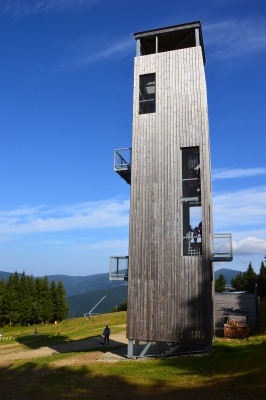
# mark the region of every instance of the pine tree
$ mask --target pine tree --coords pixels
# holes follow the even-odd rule
[[[43,278],[36,278],[35,282],[36,304],[36,322],[39,323],[43,323],[46,321],[50,321],[52,318],[53,309],[52,308],[52,303],[50,295],[49,284],[48,277],[46,276]]]
[[[236,277],[232,279],[231,284],[237,291],[246,291],[250,293],[255,293],[255,286],[257,282],[258,278],[257,275],[254,270],[251,263],[249,263],[249,265],[247,269],[248,270],[243,273],[240,272],[240,273],[236,275]]]
[[[28,324],[32,324],[37,323],[38,319],[38,302],[36,288],[36,280],[32,275],[27,277],[28,283],[29,296],[31,300],[31,305],[32,311],[29,319],[27,322]]]
[[[54,312],[54,316],[55,320],[60,321],[66,318],[69,307],[68,305],[65,297],[66,293],[64,286],[61,280],[59,280],[57,285],[56,288],[56,296]]]
[[[27,288],[27,278],[25,274],[25,272],[23,272],[20,279],[20,323],[24,325],[25,324],[26,324],[32,312],[32,309]]]
[[[247,282],[246,272],[243,273],[241,272],[235,276],[236,277],[231,280],[231,286],[238,291],[244,291],[246,290]]]
[[[65,296],[66,292],[62,282],[63,281],[59,281],[57,287],[53,280],[50,286],[47,275],[43,278],[38,278],[34,279],[33,276],[26,276],[24,272],[22,274],[20,279],[17,272],[14,273],[10,275],[6,284],[3,278],[0,282],[0,324],[4,325],[8,323],[13,324],[20,324],[24,325],[49,321],[49,322],[66,318],[69,307],[68,307]]]
[[[215,280],[215,292],[221,292],[225,291],[226,280],[224,276],[222,275],[224,274],[220,274],[217,280]]]
[[[53,309],[52,315],[52,319],[51,321],[53,322],[57,320],[56,313],[57,315],[57,298],[56,289],[56,285],[54,281],[54,279],[50,284],[50,293],[52,304],[52,311]]]
[[[21,312],[20,321],[22,325],[26,325],[29,323],[33,323],[34,321],[34,316],[35,294],[35,289],[33,277],[26,276],[24,272],[23,272],[20,279],[20,300]]]
[[[255,293],[255,290],[258,279],[257,275],[254,270],[252,265],[250,261],[246,274],[247,274],[247,285],[245,290],[249,292],[247,293]]]
[[[44,321],[51,321],[53,317],[53,305],[51,297],[49,280],[47,276],[46,275],[43,279],[44,297]]]
[[[4,305],[6,293],[6,285],[4,279],[1,279],[0,282],[0,325],[4,325],[6,321],[5,320],[5,312]]]
[[[20,282],[19,277],[17,272],[13,273],[15,274],[10,275],[6,285],[5,311],[5,313],[7,320],[10,324],[16,324],[20,322],[21,311],[20,304]]]
[[[262,260],[258,278],[258,295],[261,297],[266,297],[266,267],[263,261]]]
[[[117,309],[117,311],[127,311],[127,301],[125,301],[121,303],[120,304]]]

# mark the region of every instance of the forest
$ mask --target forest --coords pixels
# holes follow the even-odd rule
[[[257,295],[262,298],[266,298],[266,267],[264,262],[262,260],[260,268],[259,274],[256,273],[251,263],[249,263],[247,270],[238,274],[231,280],[231,284],[232,288],[236,291],[242,291]],[[221,274],[215,282],[215,292],[221,292],[225,291],[226,283],[225,277]]]
[[[63,283],[59,280],[57,284],[53,281],[49,283],[48,277],[36,278],[32,276],[28,276],[23,272],[20,277],[16,271],[14,274],[11,274],[6,283],[3,278],[0,281],[0,325],[3,326],[7,324],[14,325],[23,325],[47,323],[63,320],[66,316],[69,308],[65,297],[66,293]]]

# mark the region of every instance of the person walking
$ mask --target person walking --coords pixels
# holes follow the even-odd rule
[[[105,327],[103,332],[104,340],[104,344],[110,345],[109,344],[110,329],[107,324],[106,327]]]

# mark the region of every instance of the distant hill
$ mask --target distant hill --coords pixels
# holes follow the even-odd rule
[[[0,271],[0,279],[4,279],[4,281],[7,281],[9,277],[9,276],[12,274],[8,272],[4,272]],[[22,274],[18,274],[19,276]]]
[[[67,293],[67,297],[85,293],[89,291],[95,291],[105,289],[111,289],[117,287],[125,286],[125,281],[109,281],[109,273],[101,273],[103,274],[98,274],[86,276],[78,276],[56,275],[48,275],[49,282],[53,280],[57,283],[60,279],[62,281]]]
[[[93,291],[89,291],[83,294],[67,297],[67,301],[69,306],[68,318],[75,318],[83,316],[85,313],[89,313],[100,300],[105,296],[107,297],[91,312],[100,313],[107,313],[111,312],[114,308],[122,303],[122,302],[127,301],[127,286],[122,286]]]
[[[67,293],[67,297],[72,296],[83,294],[89,291],[96,291],[104,289],[111,289],[117,287],[125,286],[125,281],[109,281],[109,273],[103,273],[99,274],[84,276],[79,276],[57,275],[47,275],[50,282],[54,280],[56,284],[60,279],[63,283]],[[230,284],[232,279],[242,271],[223,268],[215,271],[215,279],[218,279],[219,275],[221,274],[225,277],[227,284]],[[11,273],[7,272],[0,271],[0,279],[7,281]],[[18,273],[19,277],[22,274]]]
[[[214,275],[215,275],[215,280],[218,279],[220,274],[222,274],[223,275],[225,279],[227,284],[231,284],[231,280],[242,271],[228,269],[224,268],[217,270]]]
[[[100,301],[103,296],[107,297],[96,307],[95,312],[104,313],[111,312],[114,307],[122,302],[127,300],[127,287],[124,282],[118,286],[111,286],[116,281],[109,282],[109,286],[106,279],[110,279],[109,278],[108,274],[99,274],[86,278],[95,278],[90,280],[90,284],[95,283],[99,287],[103,281],[104,286],[99,290],[89,290],[84,293],[79,294],[72,296],[68,296],[67,299],[70,309],[68,314],[68,318],[73,318],[82,316],[87,313]],[[227,269],[223,268],[215,271],[215,279],[218,279],[219,275],[221,274],[225,277],[227,284],[231,284],[231,280],[241,271]]]
[[[127,284],[123,281],[110,281],[108,272],[107,273],[84,276],[52,275],[48,275],[49,282],[53,281],[56,283],[60,280],[62,281],[66,291],[66,295],[69,308],[68,318],[73,318],[82,316],[90,311],[101,299],[104,295],[106,297],[96,308],[93,312],[102,313],[110,313],[114,307],[120,305],[122,302],[127,300]],[[0,279],[7,281],[11,273],[0,271]],[[21,272],[17,274],[21,277]]]
[[[125,281],[109,281],[109,273],[101,273],[103,274],[98,274],[86,276],[79,276],[57,275],[48,275],[49,282],[53,281],[57,284],[60,279],[65,287],[67,297],[76,295],[84,293],[88,291],[92,291],[104,289],[111,289],[117,287],[125,286]],[[0,271],[0,279],[7,281],[11,273],[5,272]],[[19,272],[18,274],[20,277],[21,275]]]
[[[93,312],[101,313],[110,313],[115,306],[127,300],[127,284],[123,281],[110,281],[108,272],[107,273],[84,276],[52,275],[48,275],[49,282],[53,281],[56,283],[61,280],[66,290],[67,301],[70,307],[68,315],[68,318],[74,318],[82,316],[86,313],[90,312],[93,307],[105,296],[107,297],[97,306]],[[218,279],[219,275],[221,274],[225,277],[227,284],[231,284],[231,280],[241,271],[223,268],[215,271],[215,279]],[[0,279],[7,281],[11,273],[0,271]],[[21,276],[20,272],[18,275]]]

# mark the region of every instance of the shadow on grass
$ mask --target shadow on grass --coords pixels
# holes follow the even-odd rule
[[[178,357],[161,360],[137,361],[125,361],[114,363],[85,363],[81,365],[59,366],[30,361],[18,366],[8,366],[0,367],[0,388],[1,398],[10,400],[31,399],[45,400],[64,399],[127,399],[180,400],[187,399],[246,400],[257,400],[265,398],[265,377],[266,369],[265,365],[266,343],[241,346],[235,348],[226,344],[219,344],[211,354],[203,356]]]
[[[65,335],[57,335],[43,334],[33,335],[21,336],[14,339],[19,343],[22,344],[32,350],[40,348],[44,346],[50,346],[48,347],[55,345],[59,343],[66,343],[69,341],[69,337]]]
[[[92,336],[85,338],[77,340],[71,340],[68,336],[58,335],[51,336],[47,335],[38,335],[34,336],[17,338],[16,341],[32,350],[37,350],[41,348],[46,347],[53,350],[58,353],[84,352],[96,350],[103,350],[103,352],[109,351],[116,348],[124,348],[123,355],[126,356],[127,351],[125,343],[120,342],[110,339],[110,345],[104,345],[102,336]]]

